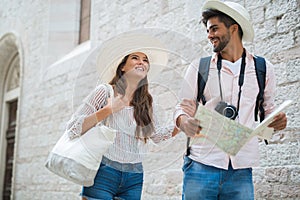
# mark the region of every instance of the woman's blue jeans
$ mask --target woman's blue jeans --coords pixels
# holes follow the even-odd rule
[[[89,200],[113,200],[111,199],[118,200],[140,200],[142,191],[143,181],[143,173],[123,172],[110,167],[102,163],[101,164],[99,169],[94,181],[94,185],[90,187],[83,187],[81,195]]]
[[[254,191],[252,179],[252,168],[240,169],[234,170],[230,163],[228,170],[220,169],[212,166],[208,166],[192,160],[185,155],[183,169],[184,174],[183,181],[183,188],[182,199],[185,200],[254,200]]]

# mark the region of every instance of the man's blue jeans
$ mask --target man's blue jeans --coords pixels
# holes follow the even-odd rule
[[[185,155],[183,169],[184,174],[183,181],[183,188],[182,199],[185,200],[254,200],[254,191],[252,179],[252,168],[240,169],[234,170],[230,163],[228,170],[220,169],[215,167],[202,164],[198,162],[192,160]]]

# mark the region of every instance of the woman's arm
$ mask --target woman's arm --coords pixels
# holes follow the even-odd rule
[[[108,106],[106,106],[102,108],[94,113],[91,114],[85,118],[82,124],[82,130],[81,135],[83,134],[91,128],[93,127],[101,121],[108,117],[112,112],[111,108]]]
[[[101,109],[102,106],[106,104],[107,93],[107,89],[105,85],[98,85],[83,101],[83,102],[80,106],[75,112],[67,123],[66,131],[67,131],[69,136],[71,139],[79,136],[94,126],[98,123],[95,113],[99,112],[100,113],[105,113],[105,110]],[[100,115],[99,113],[98,118],[100,120],[102,120],[108,116],[104,115]]]

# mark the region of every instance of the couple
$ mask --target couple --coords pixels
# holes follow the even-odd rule
[[[90,200],[101,199],[124,199],[133,200],[141,198],[143,182],[143,175],[142,156],[146,151],[146,146],[150,140],[157,142],[168,139],[175,135],[181,130],[190,138],[201,132],[201,122],[193,118],[196,108],[196,104],[204,102],[195,102],[198,91],[197,81],[199,60],[192,63],[187,70],[183,87],[184,93],[179,98],[184,100],[177,105],[174,116],[176,127],[162,127],[156,119],[152,97],[148,90],[148,78],[151,78],[151,73],[159,71],[165,65],[167,60],[164,52],[160,51],[162,46],[157,39],[137,35],[128,37],[119,38],[112,40],[99,57],[101,65],[110,64],[102,69],[107,69],[105,79],[112,78],[109,82],[114,91],[114,96],[106,99],[106,87],[102,85],[97,86],[84,101],[68,123],[67,129],[71,138],[78,137],[100,122],[105,121],[111,127],[118,131],[114,143],[104,155],[93,186],[82,188],[82,199]],[[220,90],[223,91],[225,102],[239,108],[235,120],[244,125],[252,127],[254,123],[254,111],[258,89],[254,67],[253,55],[244,49],[242,40],[253,41],[254,33],[250,20],[248,12],[240,5],[236,3],[211,0],[205,3],[202,15],[202,21],[207,29],[207,36],[213,46],[214,54],[211,59],[209,75],[204,93],[207,108],[214,109],[220,100]],[[244,146],[236,156],[230,156],[210,143],[191,145],[190,154],[185,156],[183,170],[184,174],[182,198],[186,200],[201,199],[254,199],[254,195],[252,179],[252,168],[258,164],[258,141],[256,136]],[[267,116],[274,109],[275,81],[273,66],[267,61],[266,85],[264,93],[264,109]],[[269,126],[277,130],[283,130],[286,126],[287,121],[285,113],[280,113]],[[241,93],[238,98],[239,87],[238,83],[240,66],[244,63],[245,67],[245,79]],[[111,57],[113,50],[122,55],[118,64],[114,64],[115,57]],[[220,75],[223,88],[219,88],[217,63],[221,63]],[[114,76],[109,75],[113,68]],[[101,58],[107,61],[102,63]]]

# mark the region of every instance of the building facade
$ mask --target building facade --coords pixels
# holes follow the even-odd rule
[[[0,13],[0,195],[0,200],[49,199],[79,199],[80,187],[62,179],[48,171],[44,166],[47,155],[63,132],[67,121],[84,96],[94,87],[98,79],[94,64],[87,64],[87,58],[93,48],[110,38],[126,31],[147,29],[155,30],[171,47],[170,65],[156,81],[152,90],[157,102],[164,110],[163,116],[166,121],[172,121],[172,109],[178,101],[176,93],[179,89],[187,65],[194,59],[210,54],[212,50],[207,40],[205,28],[199,23],[203,1],[197,0],[176,1],[172,0],[119,0],[115,1],[101,0],[49,0],[41,1],[1,0]],[[268,146],[261,142],[260,146],[261,158],[260,167],[253,169],[256,199],[282,199],[295,200],[300,198],[300,107],[299,103],[300,85],[300,2],[296,0],[261,0],[257,1],[243,0],[234,0],[249,9],[255,31],[254,43],[245,44],[246,48],[258,55],[264,56],[274,64],[277,77],[277,86],[276,103],[279,104],[287,99],[292,99],[294,104],[286,110],[288,118],[288,125],[286,129],[275,134]],[[145,181],[142,199],[181,199],[182,175],[181,167],[184,150],[185,138],[182,133],[177,137],[159,146],[159,153],[153,153],[145,163]],[[162,156],[169,159],[158,159]]]

